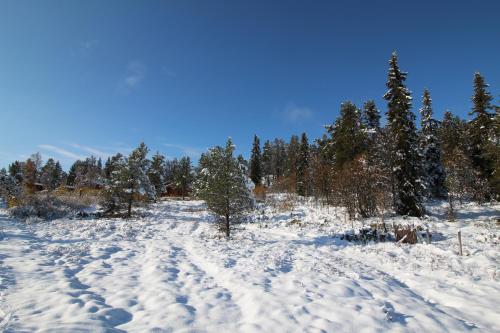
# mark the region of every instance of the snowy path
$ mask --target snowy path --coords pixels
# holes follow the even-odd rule
[[[436,245],[398,246],[390,242],[365,246],[349,244],[319,232],[300,232],[291,227],[262,228],[255,224],[241,226],[231,242],[216,238],[213,227],[200,201],[169,201],[157,205],[142,218],[134,220],[61,220],[35,225],[25,225],[11,221],[0,210],[0,227],[3,232],[0,243],[0,328],[7,332],[84,332],[170,332],[174,331],[203,332],[458,332],[466,331],[500,332],[500,323],[496,311],[500,297],[500,286],[497,276],[483,268],[498,269],[494,253],[498,246],[477,248],[474,261],[458,260],[449,248],[452,240],[444,240]]]

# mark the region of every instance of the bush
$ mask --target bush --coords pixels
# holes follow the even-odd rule
[[[26,220],[34,217],[45,220],[51,220],[64,217],[71,215],[76,215],[83,210],[86,206],[75,202],[64,201],[55,196],[45,193],[44,194],[38,193],[39,194],[30,195],[23,198],[19,205],[10,209],[9,211],[12,216],[16,218]]]

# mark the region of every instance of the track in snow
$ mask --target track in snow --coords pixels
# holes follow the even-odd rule
[[[39,331],[64,332],[86,331],[119,332],[169,332],[176,331],[217,332],[252,332],[391,331],[494,331],[499,328],[489,321],[477,323],[477,316],[469,316],[458,308],[432,301],[391,273],[357,255],[359,246],[339,244],[338,240],[321,234],[300,236],[288,229],[267,229],[244,225],[230,242],[217,238],[201,202],[169,201],[157,205],[143,218],[129,221],[115,220],[79,221],[61,220],[46,224],[27,226],[8,219],[3,212],[0,218],[3,238],[0,242],[0,327],[7,332]]]

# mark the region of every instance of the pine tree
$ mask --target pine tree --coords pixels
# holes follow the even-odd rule
[[[76,161],[74,164],[74,168],[70,169],[70,174],[74,171],[74,176],[73,185],[79,188],[83,188],[88,187],[93,188],[97,186],[101,186],[103,183],[102,174],[102,170],[98,166],[98,161],[93,155],[83,161]]]
[[[103,168],[102,164],[102,160],[99,156],[99,158],[97,162],[97,167],[100,173],[101,175],[102,173]]]
[[[500,106],[495,106],[495,116],[493,124],[492,138],[487,148],[487,154],[489,159],[493,160],[493,172],[491,180],[490,178],[490,183],[494,193],[496,194],[496,200],[500,200]]]
[[[295,179],[296,175],[297,162],[297,158],[299,153],[299,137],[296,135],[292,135],[288,144],[286,148],[286,163],[284,176],[292,178]]]
[[[165,157],[158,152],[152,157],[152,158],[150,167],[147,174],[151,183],[155,189],[157,196],[158,197],[166,191],[165,168]]]
[[[341,104],[340,117],[336,120],[335,124],[327,128],[331,135],[335,161],[335,167],[339,170],[343,167],[344,163],[353,161],[355,158],[365,150],[366,135],[362,130],[360,112],[354,104],[348,101]]]
[[[128,184],[130,177],[126,158],[122,154],[117,154],[107,161],[105,169],[107,170],[106,185],[104,195],[103,205],[107,213],[112,213],[119,212],[125,206],[128,201],[130,193],[127,192]]]
[[[310,182],[309,175],[309,158],[310,160],[309,151],[309,146],[308,139],[306,133],[302,133],[301,140],[296,165],[297,165],[296,170],[296,191],[298,195],[304,196],[308,195]]]
[[[110,180],[113,172],[114,171],[116,170],[116,165],[123,159],[123,155],[121,153],[117,153],[117,154],[113,156],[108,158],[103,169],[103,174],[106,180]],[[70,174],[68,176],[68,183],[70,178],[71,173],[71,169],[73,169],[73,165],[70,170]]]
[[[463,152],[467,151],[466,123],[457,116],[454,116],[450,111],[446,111],[444,115],[443,120],[439,129],[439,140],[441,144],[442,150],[442,160],[445,161],[450,160],[452,155],[454,155],[457,148]]]
[[[55,189],[61,185],[62,171],[60,164],[53,159],[49,158],[44,166],[41,171],[40,181],[44,186],[47,190],[51,191]]]
[[[156,196],[155,188],[151,183],[147,175],[150,163],[151,162],[147,159],[148,149],[144,143],[141,143],[138,148],[132,151],[127,160],[119,154],[113,163],[113,169],[106,188],[106,200],[105,204],[109,211],[115,211],[120,209],[125,206],[127,210],[127,217],[131,216],[133,204],[139,195],[149,200],[154,200]]]
[[[180,189],[183,200],[187,195],[189,190],[190,190],[193,179],[191,161],[189,157],[182,157],[179,161],[179,166],[178,171],[175,177],[175,181],[178,188]]]
[[[368,100],[370,101],[365,102],[363,108],[362,120],[362,124],[364,128],[371,132],[378,131],[380,128],[380,115],[379,111],[376,107],[375,102],[372,100]]]
[[[77,170],[81,162],[82,161],[76,160],[71,166],[68,173],[67,181],[67,185],[72,186],[74,187],[77,174]]]
[[[488,153],[488,147],[494,134],[494,114],[490,110],[494,109],[491,103],[493,98],[487,90],[488,86],[480,73],[476,72],[474,76],[474,94],[472,97],[473,107],[470,113],[475,118],[469,124],[469,136],[471,144],[470,154],[474,167],[478,169],[482,178],[492,180],[494,169],[494,159]]]
[[[19,199],[22,195],[23,191],[20,185],[17,181],[15,177],[10,174],[3,168],[0,172],[0,198],[6,201],[9,206],[13,199]]]
[[[262,178],[262,167],[261,156],[260,141],[256,134],[254,137],[250,161],[250,177],[253,182],[256,186],[261,184]]]
[[[262,172],[265,184],[268,188],[271,184],[271,177],[273,173],[273,150],[271,144],[269,140],[266,140],[263,147],[262,160]]]
[[[136,192],[144,196],[149,200],[155,200],[156,196],[155,190],[147,176],[147,173],[151,162],[147,158],[148,150],[147,146],[142,142],[130,155],[128,159],[128,167],[130,175],[131,175],[128,189],[130,192],[132,198]],[[131,202],[130,200],[128,210],[129,217],[131,213]]]
[[[67,176],[67,175],[63,169],[59,161],[56,161],[55,169],[54,171],[53,178],[57,183],[57,187],[58,187],[65,184]]]
[[[288,157],[286,144],[283,139],[276,138],[273,143],[272,150],[273,154],[272,163],[275,179],[279,179],[285,176],[287,165]]]
[[[431,197],[438,198],[444,198],[446,194],[445,187],[445,175],[441,157],[441,147],[438,135],[439,131],[439,123],[433,118],[432,101],[428,89],[425,89],[423,94],[422,107],[420,110],[421,118],[421,129],[420,148],[423,159],[423,170],[424,174],[423,178],[425,182],[426,191]]]
[[[316,144],[311,147],[311,169],[312,175],[311,177],[314,189],[314,194],[316,198],[324,198],[328,204],[330,199],[332,171],[331,173],[332,165],[331,149],[329,149],[329,140],[325,133],[322,138],[316,140]]]
[[[225,148],[218,146],[211,149],[201,157],[199,164],[200,170],[195,186],[197,196],[205,201],[208,207],[221,220],[221,228],[225,233],[228,239],[230,236],[231,224],[236,221],[242,216],[243,212],[251,207],[250,191],[247,184],[245,175],[237,160],[233,157],[234,147],[231,139],[228,139]]]
[[[407,74],[399,69],[396,53],[394,51],[389,62],[389,66],[387,86],[388,90],[384,96],[388,103],[387,117],[389,130],[392,141],[392,168],[394,184],[395,211],[399,214],[421,217],[423,213],[422,198],[422,188],[419,177],[421,174],[421,163],[418,151],[418,138],[415,123],[415,115],[411,112],[412,100],[410,92],[406,87],[404,82]]]
[[[9,165],[8,170],[10,176],[15,178],[15,179],[18,183],[22,183],[23,179],[23,176],[24,162],[23,162],[16,161]]]

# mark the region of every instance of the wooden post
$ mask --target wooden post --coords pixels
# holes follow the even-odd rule
[[[458,234],[459,248],[459,252],[460,256],[463,256],[462,246],[461,231],[460,229],[458,232]]]

